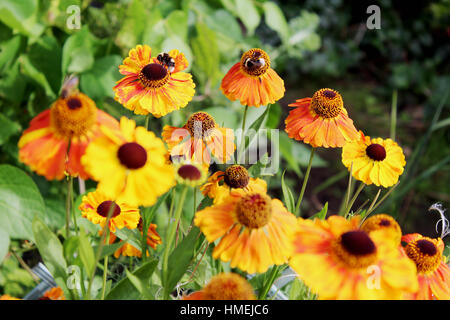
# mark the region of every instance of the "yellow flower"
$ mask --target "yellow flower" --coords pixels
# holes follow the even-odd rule
[[[93,141],[88,147],[82,161],[85,168],[95,180],[99,181],[98,188],[109,198],[119,202],[124,202],[132,206],[150,206],[154,204],[159,196],[167,192],[175,183],[174,171],[172,166],[166,163],[166,149],[162,140],[156,137],[154,133],[148,131],[142,127],[137,127],[133,120],[122,117],[120,123],[120,131],[113,131],[101,126],[104,136]]]
[[[359,219],[355,218],[350,221],[338,216],[331,216],[326,221],[317,219],[309,220],[298,219],[298,229],[295,236],[294,245],[294,252],[289,263],[308,287],[322,299],[364,300],[369,299],[401,299],[403,292],[415,292],[418,288],[415,265],[401,252],[398,246],[393,245],[391,241],[385,239],[383,233],[367,233],[358,228]]]
[[[136,206],[131,206],[123,202],[115,202],[111,200],[112,199],[107,197],[99,190],[89,193],[82,198],[82,202],[79,208],[83,217],[86,218],[95,224],[99,224],[102,228],[105,226],[107,217],[109,210],[112,210],[112,214],[109,223],[109,228],[111,232],[115,232],[116,228],[121,229],[125,227],[132,229],[136,228],[139,222],[140,217],[139,208]]]
[[[378,214],[369,218],[363,222],[360,229],[368,233],[376,232],[380,232],[384,233],[385,237],[393,240],[392,241],[393,245],[400,246],[401,242],[402,233],[400,225],[397,222],[392,216],[385,214]]]
[[[184,163],[177,163],[174,165],[176,173],[176,179],[178,183],[185,184],[194,187],[201,185],[206,179],[208,168],[199,164],[186,162]]]
[[[247,280],[241,276],[235,273],[222,273],[213,277],[207,285],[203,289],[184,297],[183,300],[254,300],[256,299],[253,288]]]
[[[242,192],[258,192],[267,193],[267,184],[264,180],[257,178],[251,178],[249,175],[247,170],[241,165],[231,165],[224,172],[220,171],[216,172],[208,178],[208,182],[203,185],[200,189],[204,195],[214,199],[214,203],[218,203],[228,196],[232,190],[238,192],[239,189]]]
[[[141,114],[145,115],[149,113],[158,118],[178,109],[185,107],[195,94],[195,85],[190,74],[182,71],[187,68],[188,63],[184,55],[177,50],[172,50],[168,53],[164,53],[155,57],[151,57],[151,48],[146,45],[139,45],[135,48],[130,50],[129,55],[119,67],[119,72],[126,76],[118,81],[116,86],[113,88],[115,92],[115,98],[127,108],[134,111],[137,114]]]
[[[393,140],[389,139],[376,138],[372,139],[360,132],[360,139],[345,144],[342,151],[342,162],[348,169],[352,168],[352,174],[354,178],[363,182],[367,185],[374,184],[378,186],[389,187],[397,183],[399,177],[403,172],[406,164],[405,157],[401,148]]]
[[[231,191],[228,197],[217,203],[196,213],[194,221],[195,225],[199,227],[209,242],[219,241],[213,251],[213,259],[220,259],[225,262],[229,261],[232,268],[236,267],[249,273],[263,273],[273,264],[280,265],[286,263],[291,253],[291,240],[295,227],[295,217],[289,213],[279,200],[270,198],[267,194],[258,192],[250,193]]]

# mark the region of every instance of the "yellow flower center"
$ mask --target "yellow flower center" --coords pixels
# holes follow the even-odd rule
[[[270,59],[266,52],[258,48],[254,48],[244,53],[241,58],[241,68],[249,75],[257,77],[261,76],[266,73],[266,72],[270,66]]]
[[[119,215],[121,212],[120,206],[115,203],[114,201],[108,201],[110,200],[106,201],[103,201],[97,208],[97,213],[103,217],[107,217],[110,210],[112,210],[111,217],[112,218],[113,218]]]
[[[166,68],[162,64],[156,63],[150,63],[143,67],[139,75],[139,79],[142,85],[148,88],[155,88],[153,89],[159,88],[165,85],[169,80],[170,74]]]
[[[338,239],[337,239],[332,243],[333,252],[338,261],[340,261],[350,268],[364,268],[369,266],[375,262],[377,257],[377,250],[374,243],[366,232],[359,230],[344,232]]]
[[[87,135],[95,123],[97,110],[94,102],[84,94],[79,93],[63,98],[59,98],[52,106],[50,111],[51,117],[51,124],[57,135],[69,139]]]
[[[341,95],[336,91],[332,89],[325,88],[315,92],[312,98],[311,103],[311,107],[314,112],[318,115],[324,118],[333,118],[337,117],[340,113],[343,107],[343,100]]]
[[[423,274],[430,273],[434,272],[439,266],[442,260],[442,256],[436,245],[436,241],[432,239],[427,237],[422,238],[409,242],[405,249],[407,256],[416,263],[417,269],[418,272]]]
[[[376,144],[374,144],[369,145],[366,149],[366,153],[368,157],[375,161],[381,161],[385,159],[386,157],[386,151],[384,147],[382,145],[374,143]]]
[[[398,223],[390,215],[384,214],[378,214],[368,218],[362,225],[360,229],[368,233],[379,230],[386,230],[392,237],[396,245],[400,244],[402,234],[401,229]]]
[[[215,128],[216,124],[212,116],[205,112],[196,112],[190,116],[186,124],[186,126],[189,131],[191,135],[191,137],[199,137],[201,132],[201,137],[204,137],[210,129]]]
[[[223,273],[216,276],[211,279],[208,285],[203,288],[203,296],[204,300],[254,300],[255,298],[252,286],[242,277],[240,275],[233,273],[229,273],[227,274]]]
[[[121,164],[130,169],[138,169],[142,167],[146,164],[147,160],[147,152],[140,144],[133,142],[129,142],[131,143],[126,143],[119,147],[117,155]]]
[[[226,169],[224,176],[224,181],[229,187],[234,188],[244,188],[248,185],[250,177],[249,176],[248,172],[243,166],[239,165],[232,165]]]
[[[260,228],[265,226],[270,221],[272,214],[272,207],[271,200],[269,196],[262,194],[256,193],[254,194],[248,194],[241,198],[237,205],[236,212],[238,221],[243,225],[249,228],[254,229]]]

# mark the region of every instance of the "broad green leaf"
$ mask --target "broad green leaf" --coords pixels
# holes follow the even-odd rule
[[[22,37],[19,35],[17,35],[10,39],[11,40],[6,41],[0,45],[0,70],[1,72],[6,71],[2,69],[5,68],[8,70],[11,66],[14,60],[17,58],[19,50],[21,45],[21,41]]]
[[[116,243],[109,245],[104,246],[101,254],[100,259],[102,259],[107,256],[113,255],[115,252],[117,250],[125,244],[122,242],[116,242]],[[93,247],[94,252],[96,252],[98,248],[98,246],[94,246],[96,247]]]
[[[58,278],[65,279],[67,274],[67,265],[63,252],[63,247],[57,236],[37,217],[33,221],[32,226],[36,245],[43,260],[46,266],[54,278],[57,279]]]
[[[109,55],[101,58],[95,61],[92,69],[82,74],[80,78],[80,86],[83,92],[93,99],[102,99],[105,97],[114,97],[114,92],[112,88],[121,77],[118,67],[122,61],[121,57],[117,55]]]
[[[96,264],[95,255],[94,251],[84,230],[82,228],[79,233],[79,252],[81,260],[86,270],[88,275],[90,275],[94,272]]]
[[[2,0],[0,3],[0,21],[2,22],[11,28],[23,34],[35,37],[39,36],[44,30],[44,26],[37,21],[38,11],[39,7],[38,0]]]
[[[53,90],[44,73],[36,68],[30,60],[28,56],[26,55],[21,55],[20,58],[19,58],[23,67],[23,73],[28,76],[35,81],[38,85],[42,86],[45,91],[46,95],[52,99],[56,97],[56,92],[54,91]]]
[[[79,31],[70,36],[66,41],[63,47],[62,54],[62,68],[63,74],[70,73],[81,73],[88,70],[93,66],[94,62],[94,44],[96,39],[89,31],[88,26],[82,27]]]
[[[145,283],[140,279],[134,275],[127,269],[126,268],[126,273],[127,277],[133,285],[145,299],[150,300],[154,300],[153,296],[150,292],[148,288],[148,284]]]
[[[1,265],[3,260],[8,252],[9,248],[10,240],[8,232],[7,232],[3,229],[0,226],[0,265]]]
[[[269,113],[271,107],[267,106],[265,110],[248,128],[245,135],[247,139],[245,141],[245,149],[249,148],[248,147],[256,136],[257,136],[258,132],[264,124],[266,118]]]
[[[141,250],[141,235],[138,229],[135,229],[131,230],[127,228],[122,228],[124,229],[117,229],[115,233],[117,237],[118,237],[122,240],[127,242],[132,245],[136,248],[140,250]]]
[[[170,293],[185,273],[191,262],[193,258],[194,251],[200,234],[200,229],[194,226],[189,233],[174,250],[169,257],[167,275],[166,273],[164,284],[164,290],[166,294]]]
[[[235,0],[236,9],[239,17],[242,21],[246,27],[249,35],[253,35],[256,28],[260,22],[260,15],[257,10],[252,0]]]
[[[20,125],[16,122],[12,121],[1,113],[0,114],[0,145],[4,144],[12,135],[19,133],[21,129]]]
[[[32,226],[32,222],[35,216],[43,217],[46,209],[42,198],[37,187],[31,178],[23,171],[10,165],[0,165],[0,226],[9,233],[11,238],[34,240]]]
[[[36,70],[43,74],[47,80],[53,92],[58,93],[61,86],[61,64],[60,64],[62,53],[60,45],[54,37],[44,36],[30,46],[28,53],[29,60]]]
[[[222,9],[220,9],[215,11],[212,15],[205,16],[205,21],[210,28],[217,33],[220,33],[236,41],[242,41],[242,33],[241,28],[238,23],[236,18],[227,11]]]
[[[132,283],[128,277],[127,278],[123,278],[120,282],[116,284],[106,296],[106,300],[134,300],[139,299],[141,295],[139,291],[135,289],[135,287]],[[150,258],[152,259],[141,266],[132,273],[132,275],[140,280],[144,284],[148,283],[158,263],[156,259]]]
[[[135,47],[139,43],[141,43],[143,33],[145,29],[148,22],[148,13],[142,1],[138,0],[133,0],[130,4],[126,10],[126,15],[124,19],[121,24],[121,28],[118,33],[116,39],[117,44],[122,47],[127,48],[131,48]]]
[[[280,121],[282,110],[281,106],[277,103],[276,103],[271,106],[265,126],[267,128],[273,129],[277,129]]]
[[[196,71],[196,75],[199,76],[202,82],[211,81],[213,85],[216,79],[217,80],[219,73],[219,68],[220,54],[217,45],[215,32],[208,28],[206,24],[197,22],[196,27],[197,36],[192,40],[191,45],[195,58],[194,71]]]
[[[188,25],[188,16],[186,12],[179,10],[174,10],[176,11],[172,11],[166,19],[168,31],[173,34],[179,37],[185,42],[187,41]]]
[[[289,34],[289,28],[285,17],[283,13],[279,7],[273,2],[265,2],[263,5],[265,16],[265,21],[267,25],[278,33],[283,42],[287,41]]]
[[[48,198],[47,196],[44,200],[46,208],[46,213],[43,219],[47,226],[53,229],[59,229],[65,225],[65,215],[66,211],[65,206],[65,202],[60,199]]]
[[[7,70],[6,74],[1,76],[2,78],[0,82],[0,96],[10,101],[17,103],[21,102],[23,98],[24,94],[25,87],[27,83],[24,79],[23,74],[21,70],[21,62],[18,58],[12,66],[8,66],[8,70]]]
[[[289,187],[286,185],[284,177],[286,171],[284,171],[282,175],[281,186],[282,184],[282,190],[284,198],[285,203],[288,210],[291,213],[295,211],[295,201],[291,191]]]

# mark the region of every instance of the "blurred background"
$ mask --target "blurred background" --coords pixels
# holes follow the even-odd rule
[[[446,207],[450,207],[450,110],[449,106],[450,0],[423,1],[377,1],[381,14],[381,29],[368,29],[366,23],[371,14],[366,11],[373,1],[310,0],[304,1],[224,0],[147,1],[141,0],[96,1],[66,0],[1,0],[0,6],[0,162],[16,166],[26,171],[38,186],[46,205],[50,226],[56,230],[64,225],[65,195],[60,182],[49,182],[33,173],[18,161],[17,141],[31,119],[48,107],[57,98],[64,76],[75,73],[80,76],[80,89],[94,100],[98,107],[118,118],[123,114],[143,125],[144,117],[134,115],[115,101],[112,87],[121,77],[117,69],[130,50],[138,44],[151,45],[154,54],[176,48],[186,55],[197,87],[194,101],[185,108],[160,119],[152,119],[149,127],[159,135],[164,124],[182,125],[193,111],[204,110],[214,116],[219,124],[229,128],[241,128],[243,107],[226,99],[218,89],[222,78],[244,51],[257,46],[263,49],[271,56],[271,65],[285,81],[286,96],[271,108],[265,123],[266,128],[280,129],[280,170],[276,175],[266,177],[272,195],[282,199],[281,177],[285,169],[285,180],[297,198],[311,151],[308,146],[288,138],[284,131],[284,121],[289,111],[288,104],[300,98],[311,97],[316,90],[325,87],[336,89],[343,95],[345,105],[357,128],[369,136],[386,138],[395,133],[395,139],[403,148],[408,163],[400,184],[377,211],[389,213],[398,219],[405,232],[417,232],[436,238],[435,225],[439,217],[436,212],[428,212],[429,206],[438,201]],[[321,149],[316,153],[302,208],[302,216],[307,217],[319,212],[327,202],[330,215],[338,212],[347,188],[348,174],[341,162],[341,149]],[[33,283],[25,271],[16,267],[18,262],[9,258],[0,269],[0,283],[10,295],[22,296]],[[371,186],[365,188],[355,204],[354,210],[377,194],[378,188]],[[265,108],[250,108],[247,122],[251,123],[261,115]],[[29,257],[24,249],[23,259],[33,259],[32,250]],[[87,182],[87,188],[96,186],[93,182]],[[257,166],[250,172],[257,173]]]

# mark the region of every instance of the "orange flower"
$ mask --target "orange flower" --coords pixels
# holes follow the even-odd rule
[[[241,58],[241,61],[232,66],[223,79],[220,88],[224,95],[232,101],[239,99],[242,105],[259,107],[262,105],[272,104],[283,97],[285,91],[284,82],[270,66],[270,59],[266,52],[260,49],[254,48],[244,53]]]
[[[291,111],[285,121],[286,126],[285,130],[290,138],[302,141],[316,147],[342,147],[348,141],[352,141],[358,138],[358,133],[344,106],[342,97],[336,90],[326,88],[315,92],[312,98],[306,98],[300,99],[288,106],[297,107]]]
[[[214,276],[206,286],[201,290],[183,297],[183,300],[254,300],[256,299],[253,288],[247,280],[241,276],[235,273],[221,273],[221,274]]]
[[[66,300],[64,294],[63,290],[59,287],[53,287],[44,293],[44,295],[38,300]]]
[[[406,299],[429,300],[450,300],[450,268],[445,264],[443,256],[444,244],[441,238],[433,239],[415,233],[413,234],[408,234],[402,237],[402,241],[407,243],[404,248],[406,255],[417,265],[417,274],[419,285],[419,289],[417,293],[407,294]]]
[[[204,195],[214,199],[214,203],[219,203],[229,195],[231,191],[235,191],[240,190],[244,192],[260,192],[264,193],[267,192],[267,184],[264,180],[257,178],[251,178],[248,173],[248,172],[243,166],[237,165],[232,165],[226,169],[225,172],[219,171],[216,172],[208,178],[208,182],[203,185],[200,189]],[[219,183],[223,181],[223,185]]]
[[[114,130],[118,130],[118,121],[104,112],[97,109],[94,102],[87,96],[77,91],[69,95],[62,96],[56,100],[50,108],[42,112],[31,120],[29,128],[25,130],[18,143],[19,151],[19,159],[37,173],[46,177],[47,180],[61,179],[67,174],[73,176],[79,176],[84,179],[89,178],[80,161],[88,145],[94,138],[101,136],[100,125],[104,125]]]
[[[119,72],[126,76],[118,81],[116,86],[113,88],[115,92],[115,98],[128,109],[132,110],[137,114],[141,114],[145,115],[150,113],[154,116],[158,118],[178,109],[185,107],[195,94],[195,86],[190,73],[181,72],[188,67],[188,63],[184,55],[177,50],[172,50],[168,53],[163,53],[155,57],[151,57],[151,48],[146,45],[139,45],[135,48],[130,50],[129,55],[119,67]]]
[[[163,129],[162,135],[163,139],[168,145],[172,162],[176,163],[178,159],[190,161],[195,164],[209,165],[211,162],[211,154],[221,163],[224,163],[231,159],[236,148],[234,141],[234,132],[230,129],[219,127],[212,116],[205,112],[196,112],[189,117],[185,125],[181,128],[166,125]]]
[[[124,245],[115,251],[114,255],[117,259],[120,255],[124,256],[135,257],[142,257],[142,251],[138,249],[131,244],[124,242]],[[150,224],[147,233],[147,245],[151,247],[151,248],[155,250],[157,245],[162,243],[160,235],[156,232],[157,224]],[[138,227],[142,234],[142,228],[143,230],[142,222],[142,218],[139,223]],[[109,242],[112,243],[115,241],[116,237],[114,236],[113,240]],[[149,256],[149,252],[147,250],[147,256]],[[122,242],[124,241],[119,241]]]

